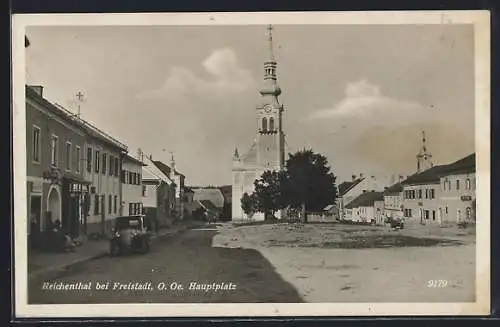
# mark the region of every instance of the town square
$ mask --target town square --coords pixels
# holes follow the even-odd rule
[[[314,25],[256,24],[228,26],[33,26],[25,29],[26,83],[24,87],[26,119],[26,190],[27,298],[29,304],[182,303],[452,303],[476,301],[476,227],[483,219],[477,213],[476,139],[474,84],[474,29],[469,25]]]

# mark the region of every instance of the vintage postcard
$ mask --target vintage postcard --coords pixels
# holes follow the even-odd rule
[[[17,317],[210,317],[382,315],[485,315],[490,313],[490,21],[489,11],[415,11],[407,12],[186,13],[140,14],[26,14],[13,16],[13,132],[15,215],[15,312]]]

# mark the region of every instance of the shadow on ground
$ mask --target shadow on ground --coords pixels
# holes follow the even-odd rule
[[[297,290],[290,284],[282,279],[271,264],[255,249],[211,248],[212,239],[217,232],[213,230],[192,229],[166,239],[158,240],[150,253],[145,255],[132,255],[117,257],[107,257],[91,261],[65,273],[50,281],[39,281],[29,284],[29,304],[117,303],[264,303],[268,302],[281,303],[292,303],[303,302]],[[43,282],[60,282],[64,284],[85,283],[92,282],[92,290],[42,290]],[[236,285],[234,290],[209,291],[189,289],[192,282],[200,285],[229,284]],[[151,289],[137,290],[112,289],[115,283],[125,284],[132,283],[151,283]],[[174,283],[183,286],[183,289],[172,290],[168,287]],[[108,283],[108,289],[96,290],[97,282],[101,285]],[[160,285],[165,285],[166,289],[160,291]]]

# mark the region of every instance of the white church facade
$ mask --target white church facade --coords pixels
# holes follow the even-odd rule
[[[232,220],[239,220],[251,218],[253,220],[264,220],[264,215],[261,213],[257,213],[248,218],[244,213],[241,206],[241,198],[245,192],[251,194],[254,189],[254,181],[260,177],[262,173],[268,170],[273,170],[278,171],[284,169],[285,155],[285,134],[283,130],[283,118],[284,106],[279,102],[279,97],[281,90],[278,85],[276,71],[277,63],[274,57],[273,50],[272,27],[268,26],[268,34],[269,58],[264,64],[264,82],[260,92],[261,96],[261,100],[256,107],[256,135],[247,152],[240,155],[236,147],[233,157],[232,178]]]

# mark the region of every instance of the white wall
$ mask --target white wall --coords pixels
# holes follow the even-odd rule
[[[139,185],[131,184],[130,181],[122,183],[122,198],[123,210],[122,215],[129,215],[129,203],[142,203],[142,177],[139,181]],[[142,176],[142,165],[135,162],[130,161],[125,158],[123,162],[122,170],[132,172]]]
[[[149,207],[156,208],[157,206],[157,185],[155,184],[142,184],[144,185],[146,189],[145,196],[142,197],[142,202],[144,207]]]

